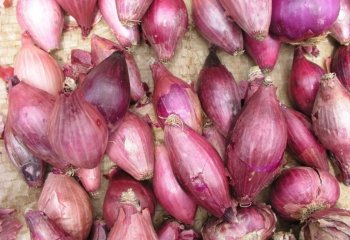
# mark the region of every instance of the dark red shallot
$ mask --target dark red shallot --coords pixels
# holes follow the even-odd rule
[[[331,71],[335,73],[340,81],[345,87],[349,92],[350,90],[350,46],[340,46],[337,48],[331,63]]]
[[[101,182],[101,164],[98,164],[98,166],[92,169],[89,169],[81,168],[77,170],[77,175],[84,188],[87,192],[95,192],[100,188]]]

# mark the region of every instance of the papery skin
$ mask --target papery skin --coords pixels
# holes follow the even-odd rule
[[[18,0],[16,8],[16,12],[17,20],[23,31],[28,31],[36,43],[43,49],[48,52],[55,49],[59,48],[59,45],[64,23],[63,14],[59,5],[55,0]]]
[[[192,197],[185,192],[182,188],[177,180],[175,175],[172,169],[171,162],[169,157],[168,152],[164,144],[158,144],[155,149],[156,158],[155,159],[155,171],[153,179],[153,187],[155,195],[158,201],[165,210],[178,220],[186,224],[192,225],[193,223],[197,208],[196,204]]]
[[[227,167],[232,178],[231,183],[234,189],[237,199],[241,206],[250,205],[263,188],[269,184],[280,170],[283,163],[283,157],[287,142],[287,128],[282,111],[277,100],[276,89],[271,83],[264,82],[248,101],[238,119],[234,128],[226,150],[227,156]]]
[[[48,128],[50,116],[55,103],[55,97],[52,95],[42,90],[33,87],[24,82],[21,82],[16,85],[11,87],[9,91],[9,104],[8,121],[10,121],[14,132],[33,153],[37,157],[49,163],[57,168],[65,168],[68,164],[65,160],[61,158],[53,151],[52,146],[49,141],[47,130]]]
[[[119,19],[116,7],[116,0],[98,0],[98,6],[101,13],[108,26],[110,27],[118,42],[119,43],[125,48],[129,48],[135,45],[137,45],[140,40],[140,32],[137,26],[135,26],[130,28],[123,26]]]
[[[274,68],[278,58],[281,46],[281,42],[277,39],[271,35],[267,35],[265,39],[261,41],[259,41],[249,36],[248,34],[244,33],[244,47],[249,55],[260,68],[264,72],[271,72]]]
[[[103,216],[105,220],[108,227],[112,228],[118,216],[120,208],[126,204],[125,201],[124,196],[127,196],[130,192],[136,196],[136,200],[139,202],[141,210],[147,208],[151,216],[153,216],[155,212],[155,199],[153,194],[150,188],[144,183],[139,182],[132,178],[128,175],[122,172],[118,172],[113,174],[109,181],[109,185],[104,199],[103,208]]]
[[[336,178],[326,171],[316,170],[309,167],[295,167],[283,171],[282,173],[274,183],[271,191],[270,200],[273,208],[277,214],[287,220],[292,221],[299,220],[304,221],[314,212],[320,210],[329,208],[335,205],[340,195],[340,189]]]
[[[21,139],[14,134],[11,125],[9,121],[5,124],[4,139],[5,147],[9,158],[21,174],[23,178],[26,182],[29,187],[41,187],[44,183],[44,178],[46,167],[43,161],[35,156],[27,147]]]
[[[340,0],[272,0],[273,5],[270,32],[279,37],[282,41],[289,42],[300,42],[323,34],[330,28],[337,18],[340,10]]]
[[[225,51],[230,54],[236,55],[242,53],[243,49],[243,37],[241,29],[234,23],[230,21],[227,17],[223,8],[217,0],[192,0],[192,17],[195,25],[197,29],[201,34],[208,42],[217,46]]]
[[[94,22],[97,11],[97,0],[73,0],[75,1],[67,0],[56,0],[63,9],[70,15],[74,17],[78,24],[81,29],[83,37],[87,37],[88,36]]]
[[[350,41],[350,1],[348,0],[340,0],[340,9],[339,14],[336,20],[333,24],[330,29],[330,32],[333,38],[335,38],[340,44],[345,45],[349,45]]]
[[[306,115],[310,116],[313,108],[315,99],[320,85],[320,81],[321,77],[326,73],[321,67],[305,58],[302,47],[296,47],[294,51],[294,56],[292,68],[290,78],[288,82],[288,90],[289,96],[294,104],[298,110],[302,111]]]
[[[112,229],[108,236],[108,240],[136,240],[134,239],[143,240],[158,240],[157,235],[153,227],[152,220],[148,209],[138,211],[134,206],[126,205],[119,209],[119,214],[117,219]]]
[[[329,171],[328,158],[326,150],[317,139],[314,134],[312,128],[311,121],[303,114],[285,106],[281,106],[283,111],[287,125],[288,131],[288,147],[302,164],[322,170]]]
[[[270,206],[263,204],[258,205],[245,208],[239,208],[237,211],[236,221],[233,223],[227,223],[220,219],[209,219],[202,230],[203,239],[206,240],[236,239],[250,239],[265,240],[269,239],[275,230],[276,226],[277,219]]]
[[[197,95],[188,83],[185,82],[181,79],[176,77],[169,72],[162,63],[156,61],[150,66],[155,85],[152,101],[157,114],[158,120],[162,127],[167,117],[172,114],[176,114],[180,116],[183,122],[200,134],[202,131],[202,111],[199,99]]]
[[[292,232],[286,232],[278,231],[280,232],[275,232],[272,237],[271,240],[297,240],[296,238]]]
[[[121,23],[128,27],[131,27],[140,23],[142,18],[145,14],[150,6],[152,4],[153,0],[132,0],[134,1],[126,0],[116,0],[116,5],[118,13]]]
[[[71,177],[65,175],[49,173],[38,201],[38,209],[43,212],[60,227],[75,239],[80,240],[86,239],[89,234],[91,226],[93,221],[92,216],[92,205],[89,197],[82,187]]]
[[[204,111],[213,122],[220,133],[225,137],[227,137],[231,128],[235,123],[241,111],[241,100],[238,86],[232,74],[228,70],[220,61],[215,52],[216,51],[211,51],[208,56],[198,78],[198,95]]]
[[[271,20],[272,0],[252,0],[248,1],[244,0],[219,0],[222,5],[232,19],[248,34],[253,38],[261,41],[261,40],[265,39],[268,34]]]
[[[101,164],[98,164],[98,166],[96,168],[90,169],[81,168],[77,170],[77,175],[82,184],[87,192],[95,192],[100,188],[101,182]]]
[[[12,240],[16,240],[17,239],[17,235],[18,233],[22,227],[22,225],[19,221],[19,220],[11,216],[16,210],[14,209],[9,209],[1,208],[0,211],[0,239]]]
[[[152,131],[149,125],[142,119],[138,116],[130,112],[129,111],[121,121],[117,129],[110,134],[108,146],[106,152],[110,159],[118,165],[122,169],[138,180],[146,180],[153,177],[154,165],[154,144]]]
[[[21,80],[34,87],[38,88],[47,92],[53,95],[57,95],[63,88],[64,75],[60,67],[54,58],[50,56],[50,54],[35,46],[30,37],[26,33],[22,37],[22,46],[20,50],[17,54],[15,58],[14,65],[14,74]]]
[[[349,153],[350,141],[349,137],[350,131],[349,123],[350,115],[350,94],[340,83],[335,74],[327,74],[322,77],[319,91],[316,98],[312,114],[312,122],[315,134],[324,147],[333,153],[336,160],[336,163],[340,169],[342,176],[342,180],[345,185],[350,185],[350,151]]]
[[[168,220],[170,221],[165,222],[158,231],[157,233],[158,237],[159,240],[192,240],[201,239],[199,235],[193,230],[192,229],[186,230],[185,230],[184,226],[179,223],[178,222],[173,220]]]
[[[53,239],[64,240],[74,240],[74,238],[72,237],[59,227],[55,222],[48,218],[44,212],[40,211],[29,211],[25,213],[25,219],[27,223],[27,225],[30,231],[31,237],[32,240],[49,240]]]
[[[339,46],[335,53],[331,63],[331,71],[335,73],[340,81],[345,87],[349,92],[350,90],[350,47],[348,46]]]
[[[336,208],[327,209],[322,211],[316,212],[309,218],[302,228],[300,234],[300,240],[310,240],[327,239],[348,240],[350,236],[350,214],[349,210]]]
[[[93,225],[88,239],[91,240],[107,240],[108,233],[107,228],[107,227],[106,223],[102,220],[95,220]]]
[[[58,97],[51,113],[48,129],[49,140],[54,150],[62,159],[76,167],[91,169],[96,167],[101,161],[107,146],[108,136],[108,131],[106,123],[103,117],[94,106],[84,100],[79,92],[67,93],[63,93]]]
[[[261,70],[258,66],[254,66],[249,69],[248,81],[246,92],[244,98],[244,104],[245,106],[248,101],[255,93],[260,87],[263,83],[265,79],[265,77]],[[241,80],[240,84],[242,82]]]
[[[185,34],[187,30],[188,26],[188,15],[185,3],[181,0],[174,0],[170,1],[166,0],[154,0],[147,12],[142,20],[142,30],[147,40],[152,47],[155,51],[158,59],[163,62],[169,61],[175,54],[176,48]]]
[[[141,99],[145,95],[145,91],[144,89],[140,71],[133,55],[127,51],[124,51],[125,60],[127,65],[129,77],[130,87],[130,97],[133,101],[137,101]],[[111,55],[114,51],[123,49],[122,47],[115,43],[107,39],[101,37],[97,35],[93,35],[91,41],[91,49],[92,61],[95,66]]]
[[[215,127],[213,124],[209,123],[210,124],[205,124],[203,128],[203,135],[209,143],[213,146],[220,156],[225,163],[226,159],[225,153],[226,149],[226,141],[225,137],[223,137]]]
[[[172,162],[172,168],[180,183],[188,193],[190,193],[195,201],[209,212],[219,218],[223,217],[230,222],[233,211],[229,191],[228,181],[227,180],[224,165],[220,157],[216,151],[206,140],[206,139],[189,127],[176,115],[172,115],[167,119],[164,131],[165,144]]]
[[[81,85],[80,84],[79,90],[83,95],[86,101],[97,107],[99,111],[103,116],[107,123],[109,128],[113,130],[125,115],[128,109],[130,100],[130,87],[128,71],[124,55],[121,51],[116,51],[111,55],[96,66],[90,71]]]

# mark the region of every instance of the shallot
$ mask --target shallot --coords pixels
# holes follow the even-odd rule
[[[126,0],[116,0],[116,5],[118,13],[119,18],[123,25],[128,26],[126,27],[131,27],[140,23],[142,18],[145,14],[150,6],[152,4],[153,0],[138,0],[134,1]]]
[[[333,71],[337,76],[340,81],[345,87],[349,92],[350,90],[350,46],[340,46],[337,48],[331,63],[331,71]]]
[[[340,9],[339,14],[336,20],[331,27],[330,30],[331,35],[341,44],[344,45],[348,45],[350,42],[350,1],[348,0],[340,0]]]
[[[98,166],[92,169],[89,169],[81,168],[77,170],[77,175],[82,184],[84,188],[87,192],[95,192],[100,188],[101,182],[101,164],[98,164]]]
[[[194,230],[190,229],[186,230],[184,226],[177,222],[172,220],[165,222],[158,231],[157,235],[158,235],[159,240],[192,240],[201,239],[199,235]]]

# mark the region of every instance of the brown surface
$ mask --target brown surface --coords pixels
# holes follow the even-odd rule
[[[23,213],[28,209],[36,207],[36,201],[40,193],[40,189],[35,190],[29,189],[7,157],[3,142],[0,139],[0,207],[14,208],[18,210],[18,215],[23,222]],[[192,21],[190,21],[191,26],[180,46],[178,48],[175,57],[167,65],[170,71],[179,77],[189,82],[196,81],[198,74],[207,55],[209,46],[205,40],[198,35],[193,26]],[[0,8],[0,65],[12,64],[15,56],[20,47],[20,29],[16,21],[15,6],[8,9]],[[286,94],[286,85],[291,66],[293,55],[293,47],[284,45],[281,50],[278,62],[274,70],[271,75],[273,81],[278,88],[278,95],[280,100],[285,103],[289,104]],[[79,29],[64,32],[61,43],[61,49],[53,53],[54,56],[61,64],[69,59],[70,50],[74,48],[78,48],[90,50],[90,39],[82,40]],[[223,52],[218,52],[222,61],[234,75],[237,81],[243,80],[247,78],[248,70],[254,64],[246,54],[239,56],[231,56]],[[151,58],[154,57],[153,51],[147,45],[143,44],[135,49],[135,57],[141,72],[143,81],[147,82],[152,86],[152,79],[148,64]],[[318,45],[321,52],[320,57],[311,59],[315,62],[322,65],[324,58],[331,55],[333,47],[328,39]],[[350,188],[341,184],[341,196],[337,206],[350,209]],[[93,199],[96,216],[101,216],[101,208],[105,189],[107,185],[106,179],[104,180],[99,194]],[[91,32],[113,40],[115,40],[108,27],[101,21]],[[5,85],[1,80],[0,82],[0,113],[7,114],[7,95]],[[22,230],[18,239],[29,239],[28,231],[25,226]],[[112,164],[108,159],[104,159],[103,172],[106,173]],[[159,211],[156,221],[158,223],[162,221]],[[190,13],[190,0],[185,0],[186,3]],[[157,137],[161,137],[162,133],[157,133]],[[196,224],[200,226],[200,219]]]

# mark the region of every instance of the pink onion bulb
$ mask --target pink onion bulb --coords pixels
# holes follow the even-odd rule
[[[87,192],[95,192],[100,188],[101,182],[101,164],[98,164],[98,166],[96,168],[90,169],[81,168],[77,170],[77,175],[84,188]]]
[[[344,45],[348,45],[350,42],[350,1],[348,0],[340,0],[340,9],[339,14],[336,20],[333,24],[330,29],[331,34],[340,44]]]
[[[198,240],[202,239],[199,234],[197,234],[194,230],[190,229],[186,230],[184,226],[177,222],[173,220],[168,220],[170,221],[165,222],[158,231],[157,233],[159,240]]]

